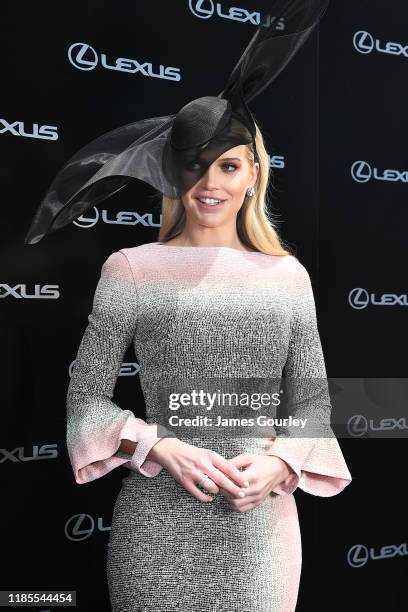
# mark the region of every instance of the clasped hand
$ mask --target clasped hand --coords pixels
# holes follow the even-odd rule
[[[200,501],[209,502],[214,501],[212,495],[220,493],[226,497],[232,509],[241,512],[255,508],[265,499],[278,484],[285,480],[293,471],[285,461],[273,455],[263,455],[244,453],[228,460],[213,450],[194,446],[172,437],[160,439],[151,449],[147,458],[160,464],[169,472],[178,483]],[[209,476],[202,485],[208,493],[197,487],[204,474]]]
[[[271,455],[261,455],[245,453],[228,460],[238,468],[243,467],[246,469],[242,472],[249,482],[249,486],[245,490],[245,497],[241,498],[236,498],[230,495],[228,491],[223,490],[219,491],[226,496],[232,509],[236,511],[243,512],[254,508],[261,504],[277,485],[288,478],[288,476],[294,472],[285,461],[278,457]]]

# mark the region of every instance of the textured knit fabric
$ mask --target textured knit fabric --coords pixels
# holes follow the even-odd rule
[[[339,493],[352,479],[336,438],[239,438],[180,438],[187,442],[215,450],[228,459],[244,452],[276,455],[286,461],[294,472],[255,509],[241,513],[233,511],[224,496],[216,495],[213,502],[200,502],[182,487],[159,464],[145,459],[153,445],[160,439],[155,425],[164,418],[158,391],[163,380],[181,375],[256,378],[290,377],[325,378],[326,373],[317,324],[313,293],[309,275],[303,265],[293,256],[274,256],[222,247],[176,247],[155,242],[115,252],[104,262],[87,327],[79,348],[67,396],[67,444],[76,482],[83,483],[97,479],[122,464],[129,469],[114,507],[109,543],[107,573],[113,612],[181,611],[292,612],[296,605],[301,565],[301,542],[294,492],[297,487],[313,495],[330,496]],[[133,342],[146,406],[146,422],[111,401],[124,353]],[[122,438],[137,442],[133,457],[118,450]],[[312,408],[317,411],[331,404],[327,394]]]

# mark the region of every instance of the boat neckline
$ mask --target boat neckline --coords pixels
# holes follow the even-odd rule
[[[159,246],[163,246],[168,248],[179,249],[225,249],[241,253],[254,254],[265,254],[259,251],[250,251],[238,249],[232,247],[222,246],[205,246],[183,245],[185,246],[177,245],[168,245],[164,243],[160,242],[153,242],[152,245]]]

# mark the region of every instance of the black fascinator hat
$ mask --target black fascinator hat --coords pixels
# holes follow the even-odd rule
[[[190,101],[175,114],[141,119],[103,134],[83,147],[69,159],[57,174],[37,209],[24,242],[28,244],[37,243],[45,236],[67,225],[91,208],[125,187],[134,178],[142,180],[170,198],[178,198],[191,189],[216,159],[226,151],[238,145],[252,143],[256,154],[255,136],[256,132],[255,123],[248,104],[277,77],[305,42],[327,9],[330,0],[271,0],[266,16],[268,26],[259,25],[226,82],[225,88],[216,96],[205,96]]]

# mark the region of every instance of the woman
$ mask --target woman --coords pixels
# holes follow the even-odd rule
[[[115,504],[109,543],[107,573],[113,612],[148,610],[212,610],[252,612],[288,612],[295,609],[301,569],[301,540],[294,492],[297,486],[314,495],[329,496],[337,494],[352,480],[336,438],[269,438],[200,435],[173,437],[157,430],[156,423],[167,424],[159,390],[185,372],[194,381],[209,377],[278,378],[283,374],[289,377],[322,378],[326,376],[309,276],[305,268],[281,246],[277,233],[265,215],[264,200],[268,177],[268,157],[258,127],[256,145],[260,162],[255,162],[252,145],[239,145],[221,155],[179,203],[165,201],[161,241],[115,251],[104,264],[88,325],[79,349],[68,393],[68,447],[77,482],[82,483],[98,478],[121,464],[129,468]],[[132,342],[140,368],[140,379],[145,399],[148,424],[110,401],[123,357]],[[209,197],[223,201],[210,208],[198,200]],[[315,401],[311,410],[320,410]],[[331,400],[324,395],[322,404]]]
[[[286,435],[238,437],[231,427],[222,436],[203,426],[192,433],[170,431],[167,399],[172,392],[221,383],[233,388],[237,379],[246,382],[277,380],[308,381],[325,381],[326,375],[310,278],[304,266],[284,248],[266,211],[265,197],[269,175],[269,160],[260,131],[247,105],[282,70],[316,24],[327,4],[326,0],[276,1],[269,16],[286,25],[282,36],[277,28],[259,28],[233,71],[222,94],[193,100],[174,115],[139,121],[110,132],[84,147],[66,164],[49,189],[33,221],[26,242],[32,243],[69,223],[89,208],[125,186],[134,177],[145,181],[163,193],[163,222],[158,241],[111,253],[103,265],[87,327],[81,342],[67,396],[67,447],[77,483],[98,479],[120,465],[129,468],[115,504],[108,547],[107,574],[113,612],[167,611],[286,612],[295,610],[301,567],[301,542],[294,492],[298,486],[312,495],[329,496],[339,493],[352,480],[341,450],[329,427],[330,398],[324,382],[319,393],[310,394],[295,417],[322,418],[327,436]],[[124,353],[132,343],[136,354],[146,407],[146,422],[118,406],[111,400]]]

